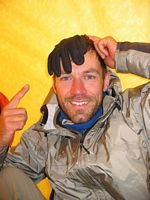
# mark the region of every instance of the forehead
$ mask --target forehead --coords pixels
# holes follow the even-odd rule
[[[84,63],[81,65],[77,65],[73,62],[71,62],[72,67],[72,71],[71,73],[75,72],[76,71],[84,72],[89,71],[98,71],[96,72],[101,73],[102,71],[101,63],[100,62],[95,52],[95,51],[90,50],[90,51],[87,52],[84,56]],[[62,63],[61,64],[61,74],[62,74],[66,73],[63,68]]]

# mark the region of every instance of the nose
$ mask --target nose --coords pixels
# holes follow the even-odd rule
[[[81,78],[77,78],[73,80],[70,93],[73,95],[79,95],[87,93],[86,92],[85,84],[84,84],[83,80],[79,79]]]

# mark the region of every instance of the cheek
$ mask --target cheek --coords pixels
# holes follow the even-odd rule
[[[103,89],[103,87],[98,85],[99,84],[94,84],[96,85],[92,84],[90,85],[86,88],[87,92],[87,93],[97,96],[101,96]]]
[[[66,93],[66,88],[68,87],[65,87],[60,84],[55,84],[54,87],[55,94],[58,96],[58,95],[61,96],[63,96],[61,95]]]
[[[103,96],[103,87],[94,87],[96,88],[92,88],[94,89],[89,91],[91,91],[91,97],[92,95],[96,104],[100,104],[102,100]],[[89,95],[90,95],[90,94],[89,93]]]
[[[55,93],[57,97],[59,104],[62,104],[63,103],[64,105],[65,99],[67,97],[68,91],[67,86],[66,88],[60,87],[56,87],[55,89]]]

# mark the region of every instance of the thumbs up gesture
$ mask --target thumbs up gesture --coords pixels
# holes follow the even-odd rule
[[[0,148],[5,147],[3,146],[8,145],[12,142],[14,135],[15,131],[23,129],[24,126],[27,120],[27,113],[25,109],[23,108],[19,108],[17,107],[20,102],[25,95],[28,91],[29,89],[29,85],[25,85],[10,101],[10,102],[5,106],[0,114]]]

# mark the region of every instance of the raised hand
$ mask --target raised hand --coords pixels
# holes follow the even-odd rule
[[[29,85],[25,85],[10,101],[3,109],[0,115],[0,147],[5,147],[3,146],[8,145],[12,142],[14,135],[15,131],[20,130],[23,128],[26,122],[27,118],[27,113],[25,109],[23,108],[19,108],[17,107],[20,102],[25,95],[28,91],[29,89]]]
[[[109,36],[104,38],[100,38],[95,36],[89,36],[90,39],[93,40],[95,47],[97,51],[104,61],[106,65],[112,68],[115,68],[115,52],[117,47],[117,43],[115,39],[113,37]]]

